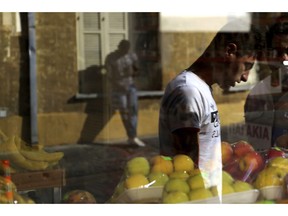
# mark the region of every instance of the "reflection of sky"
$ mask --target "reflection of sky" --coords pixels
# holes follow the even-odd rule
[[[240,18],[250,23],[251,17],[249,13],[244,12],[240,13],[241,12],[235,13],[211,12],[203,13],[203,11],[195,12],[191,16],[191,12],[175,11],[171,11],[167,12],[160,12],[160,30],[163,32],[195,32],[199,31],[204,32],[214,32],[219,30],[223,25],[232,20],[236,18]],[[242,29],[236,29],[242,31],[248,31],[247,27]]]

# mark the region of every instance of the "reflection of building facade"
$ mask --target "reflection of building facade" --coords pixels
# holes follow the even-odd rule
[[[105,57],[112,51],[116,49],[120,40],[127,39],[131,42],[132,48],[137,54],[140,60],[141,72],[137,82],[139,90],[160,90],[161,88],[160,52],[159,41],[159,13],[77,13],[77,30],[78,57],[78,70],[83,71],[87,70],[87,68],[101,69],[104,64]],[[95,84],[95,72],[93,77],[84,75],[79,77],[80,79],[79,93],[92,93],[99,92]],[[105,74],[105,71],[100,71]]]
[[[37,111],[36,116],[39,142],[48,145],[83,142],[107,142],[125,139],[125,134],[119,114],[109,112],[109,107],[105,99],[106,85],[105,72],[102,67],[105,57],[110,51],[115,49],[120,39],[127,38],[131,41],[141,60],[141,76],[136,80],[140,90],[139,111],[139,136],[158,136],[158,121],[159,101],[164,85],[177,73],[191,64],[205,48],[216,32],[161,32],[159,25],[161,13],[35,13],[36,71],[36,87]],[[29,65],[29,33],[28,25],[29,17],[27,13],[0,13],[0,32],[1,40],[0,61],[2,86],[0,107],[0,129],[8,135],[17,134],[26,139],[30,140],[31,126],[30,82],[29,71],[33,65]],[[243,102],[247,95],[247,91],[236,92],[230,95],[224,95],[216,86],[214,92],[216,100],[219,104],[219,113],[224,112],[226,116],[221,117],[221,125],[224,126],[243,121]],[[264,26],[274,14],[263,14],[257,16],[257,22]],[[234,113],[225,111],[230,110],[233,105]]]
[[[161,81],[160,60],[158,48],[158,13],[141,13],[137,14],[121,13],[34,13],[35,35],[36,52],[34,65],[29,64],[29,41],[32,37],[29,33],[29,13],[0,13],[1,23],[0,32],[2,44],[1,55],[1,78],[3,83],[1,97],[1,110],[0,127],[7,134],[17,134],[29,141],[32,127],[36,127],[39,138],[39,142],[48,145],[83,142],[109,142],[113,140],[121,140],[125,134],[120,117],[118,113],[109,113],[109,109],[105,95],[106,79],[103,67],[105,56],[111,51],[115,49],[119,41],[124,38],[132,40],[134,47],[140,54],[144,54],[143,49],[147,50],[155,58],[148,61],[144,59],[149,55],[141,55],[143,69],[138,81],[141,89],[145,90],[161,90]],[[140,100],[139,136],[157,136],[157,121],[150,123],[151,115],[157,119],[157,106],[159,97]],[[30,89],[34,93],[37,109],[35,116],[37,125],[32,125],[30,97]],[[35,89],[31,88],[29,70],[36,66]],[[154,25],[144,26],[148,23]]]

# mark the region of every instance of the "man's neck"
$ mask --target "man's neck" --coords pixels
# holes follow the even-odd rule
[[[187,70],[191,71],[201,78],[205,83],[210,86],[214,84],[213,79],[213,73],[212,75],[213,70],[211,65],[206,63],[206,64],[202,62],[196,62],[190,66]]]

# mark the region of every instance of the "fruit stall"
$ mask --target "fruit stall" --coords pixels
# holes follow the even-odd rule
[[[122,175],[111,196],[106,203],[111,204],[123,203],[171,204],[181,203],[192,204],[209,204],[218,203],[241,204],[288,203],[288,153],[287,149],[272,147],[266,150],[255,150],[251,144],[243,140],[232,143],[223,140],[221,144],[222,160],[222,189],[218,190],[216,186],[206,187],[204,178],[205,174],[199,169],[194,161],[187,155],[179,154],[172,157],[154,154],[149,156],[140,154],[124,160]],[[59,162],[64,156],[64,152],[47,152],[40,146],[32,147],[16,136],[8,137],[1,133],[0,151],[6,153],[1,155],[0,172],[0,203],[25,203],[29,204],[36,203],[31,197],[27,196],[26,191],[49,187],[53,192],[54,203],[97,203],[93,195],[86,191],[80,190],[74,190],[62,197],[61,188],[66,185],[65,167],[60,167]]]
[[[112,196],[108,203],[154,203],[169,204],[182,203],[199,204],[203,203],[208,204],[216,203],[233,204],[241,204],[288,203],[288,156],[285,149],[271,147],[270,149],[263,151],[256,151],[251,144],[245,141],[241,140],[235,143],[231,143],[224,141],[221,143],[222,151],[222,163],[223,167],[222,174],[222,191],[217,191],[217,186],[205,187],[204,174],[196,166],[194,162],[189,156],[181,154],[170,157],[159,155],[149,158],[141,156],[133,157],[127,161],[123,175]]]

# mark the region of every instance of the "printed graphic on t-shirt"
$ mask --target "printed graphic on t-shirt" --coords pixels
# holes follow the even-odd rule
[[[211,123],[214,123],[214,127],[218,127],[219,125],[219,120],[218,111],[213,111],[215,112],[211,112]]]
[[[215,138],[220,136],[220,130],[219,132],[218,128],[220,124],[219,122],[219,118],[218,111],[213,111],[215,112],[211,112],[211,122],[214,126],[215,129],[213,130],[212,134],[212,138]]]

